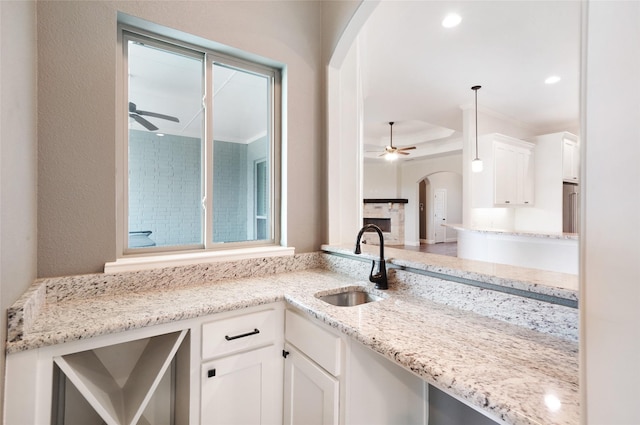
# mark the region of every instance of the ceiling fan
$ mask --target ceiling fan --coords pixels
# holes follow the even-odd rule
[[[142,116],[152,117],[167,120],[179,123],[179,118],[171,116],[148,111],[138,110],[135,103],[129,102],[128,106],[129,112],[129,117],[130,117],[150,131],[155,131],[159,128],[153,124]]]
[[[396,159],[398,155],[409,155],[409,153],[404,151],[416,149],[415,146],[404,147],[400,148],[393,146],[393,126],[394,122],[389,122],[390,128],[390,144],[385,147],[385,151],[379,156],[381,157],[386,156],[386,159],[391,160]]]

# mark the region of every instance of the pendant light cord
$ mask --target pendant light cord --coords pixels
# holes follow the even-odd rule
[[[478,160],[478,121],[477,100],[477,90],[481,88],[481,86],[473,86],[472,89],[475,93],[475,140],[476,154],[475,159]]]

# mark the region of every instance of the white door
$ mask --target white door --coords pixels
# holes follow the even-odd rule
[[[335,377],[329,374],[301,353],[287,344],[284,349],[289,352],[285,360],[284,407],[284,425],[335,425],[339,424],[339,382]]]
[[[434,235],[435,243],[445,242],[446,228],[441,225],[446,223],[447,209],[446,210],[447,200],[447,189],[435,189],[434,192],[433,204],[434,206]]]
[[[202,425],[268,424],[277,424],[282,423],[282,370],[283,362],[281,351],[274,346],[267,347],[231,356],[205,363],[202,367],[201,420]]]

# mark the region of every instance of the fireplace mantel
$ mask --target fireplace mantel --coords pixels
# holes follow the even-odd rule
[[[382,199],[368,198],[370,199],[365,199],[362,201],[366,204],[387,203],[401,203],[403,204],[408,203],[408,199],[396,198],[380,198]]]

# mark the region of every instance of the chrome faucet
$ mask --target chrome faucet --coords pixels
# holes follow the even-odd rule
[[[384,240],[382,230],[377,225],[371,224],[367,224],[358,232],[354,254],[361,254],[360,242],[364,232],[370,229],[375,230],[378,234],[380,242],[380,250],[378,264],[378,270],[376,274],[374,274],[374,269],[376,264],[376,260],[373,260],[369,280],[375,284],[375,288],[384,290],[388,289],[388,285],[386,269],[386,262],[384,256]]]

